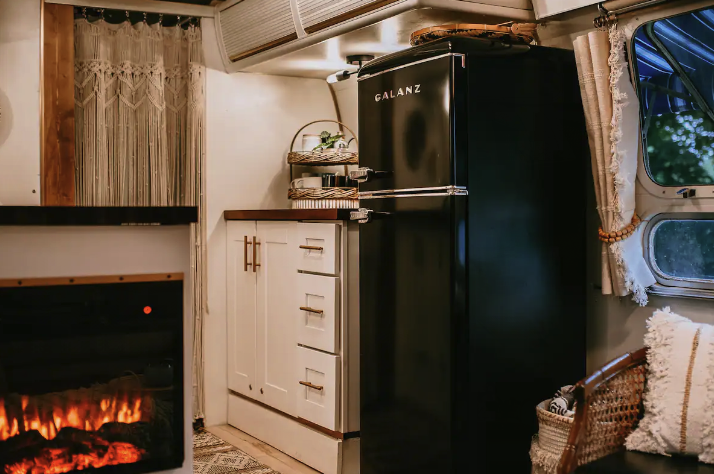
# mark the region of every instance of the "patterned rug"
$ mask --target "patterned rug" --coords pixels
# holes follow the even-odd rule
[[[279,474],[278,472],[260,463],[242,451],[205,430],[194,432],[194,474],[230,474],[234,473],[247,474]]]

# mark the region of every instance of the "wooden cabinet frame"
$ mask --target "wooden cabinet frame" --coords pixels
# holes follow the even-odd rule
[[[40,169],[41,179],[41,204],[47,206],[73,206],[75,202],[75,135],[74,72],[74,13],[73,6],[47,3],[43,1],[41,13],[41,161]]]

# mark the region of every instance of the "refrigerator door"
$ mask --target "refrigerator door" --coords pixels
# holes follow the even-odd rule
[[[358,92],[358,108],[360,139],[360,178],[364,180],[360,185],[360,191],[395,190],[465,185],[465,160],[457,160],[454,154],[457,130],[452,126],[464,101],[455,96],[455,91],[464,90],[456,86],[465,76],[465,56],[461,54],[446,53],[390,69],[380,71],[359,79]],[[456,169],[460,164],[464,169]]]
[[[464,318],[466,305],[465,280],[465,207],[467,197],[441,194],[424,197],[394,197],[362,200],[361,205],[371,211],[369,221],[360,226],[360,258],[361,470],[362,474],[427,473],[437,468],[443,472],[452,472],[453,460],[452,434],[456,431],[454,386],[461,362],[466,363],[467,357],[459,359],[455,355],[461,346],[459,335],[465,336],[468,331],[458,329]]]

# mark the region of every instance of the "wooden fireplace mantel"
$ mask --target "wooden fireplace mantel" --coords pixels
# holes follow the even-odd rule
[[[0,206],[0,226],[110,226],[133,225],[187,225],[198,221],[198,212],[197,207],[81,207],[59,206]]]

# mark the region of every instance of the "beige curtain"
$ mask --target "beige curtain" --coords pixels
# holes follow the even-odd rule
[[[625,50],[625,35],[614,26],[609,31],[598,31],[576,38],[574,47],[588,134],[597,202],[602,228],[606,232],[618,231],[629,225],[635,211],[635,187],[638,153],[640,145],[639,118],[639,107],[635,90],[629,79]],[[633,300],[642,305],[647,305],[646,288],[656,282],[644,259],[640,226],[634,234],[620,242],[602,245],[602,293],[622,296],[633,294]]]
[[[206,308],[205,231],[204,170],[205,136],[205,71],[200,28],[163,27],[144,23],[115,25],[100,21],[90,24],[85,18],[75,21],[75,120],[76,204],[83,206],[173,206],[186,205],[199,207],[199,223],[191,228],[192,243],[191,257],[194,304],[193,405],[195,417],[203,417],[203,388],[202,323]]]

